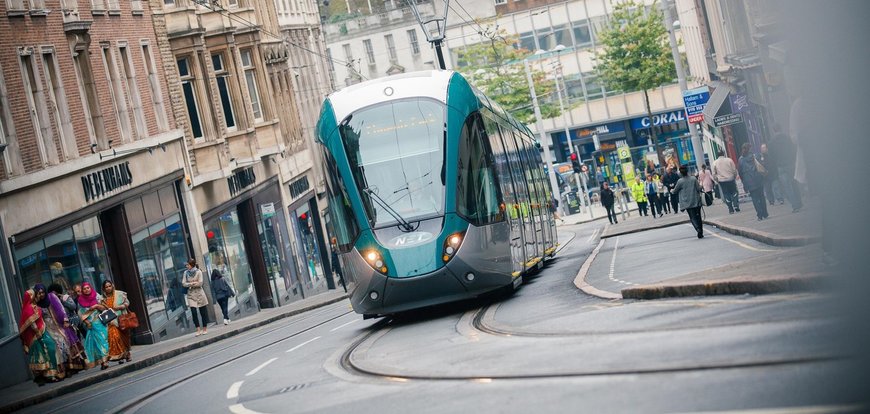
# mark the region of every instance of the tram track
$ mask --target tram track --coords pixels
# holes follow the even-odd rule
[[[412,381],[455,381],[488,382],[499,380],[572,379],[591,377],[663,374],[698,372],[702,371],[759,368],[842,361],[850,358],[842,355],[818,355],[802,357],[774,358],[744,361],[724,361],[700,362],[676,366],[640,368],[630,367],[615,367],[608,369],[568,372],[544,372],[524,374],[461,374],[453,375],[401,372],[392,368],[360,363],[358,356],[369,351],[377,341],[383,338],[394,328],[389,321],[385,320],[371,327],[369,331],[357,336],[337,357],[337,365],[343,372],[340,378],[387,383],[402,383]],[[493,315],[498,304],[483,306],[465,313],[457,324],[467,323],[467,327],[456,327],[459,334],[470,328],[475,332],[491,335],[506,339],[512,337],[577,337],[587,335],[631,334],[699,329],[703,327],[678,327],[656,330],[586,331],[566,334],[552,333],[541,334],[519,331],[515,331],[487,324],[487,320]],[[791,320],[761,321],[738,324],[722,324],[706,328],[714,328],[725,329],[736,326],[796,322],[804,322],[810,319],[793,319]]]
[[[295,330],[290,334],[268,342],[249,351],[239,354],[215,364],[210,364],[204,368],[194,370],[194,372],[163,384],[159,387],[135,398],[125,401],[107,412],[112,413],[128,413],[137,411],[162,394],[214,370],[282,342],[320,327],[353,312],[345,311],[299,330]],[[223,352],[234,349],[283,329],[287,329],[289,325],[281,325],[257,333],[241,341],[237,341],[217,349],[209,349],[209,352],[167,367],[161,368],[100,391],[74,400],[57,407],[46,408],[46,413],[64,412],[110,394],[117,394],[120,389],[126,388],[174,371],[187,368]],[[325,310],[321,312],[306,315],[298,320],[292,322],[292,324],[301,324],[329,314],[331,310]]]

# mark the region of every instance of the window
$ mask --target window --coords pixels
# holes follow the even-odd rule
[[[419,55],[420,51],[418,39],[416,29],[412,29],[407,31],[409,42],[411,46],[412,54],[415,55]]]
[[[582,21],[578,21],[572,22],[572,28],[575,45],[578,47],[589,46],[592,42],[592,38],[588,22],[588,20],[584,20]]]
[[[251,101],[251,106],[254,117],[256,121],[263,121],[263,115],[258,92],[256,74],[253,61],[253,56],[251,50],[241,50],[241,55],[242,65],[244,72],[245,79]]]
[[[122,72],[121,78],[125,85],[125,89],[129,92],[129,97],[133,112],[133,117],[135,124],[137,136],[140,140],[148,135],[147,126],[145,122],[145,118],[134,67],[133,65],[132,58],[128,52],[128,47],[125,45],[119,45],[118,51],[121,62],[120,68]]]
[[[7,8],[9,15],[20,15],[24,14],[27,10],[27,6],[25,4],[26,0],[6,0]]]
[[[43,70],[44,70],[50,109],[53,116],[59,137],[60,146],[64,159],[77,158],[78,154],[75,137],[69,112],[69,108],[66,100],[66,96],[61,79],[59,75],[59,69],[52,49],[42,51]]]
[[[443,142],[445,111],[444,104],[433,100],[415,99],[388,102],[369,107],[356,112],[339,126],[350,166],[371,225],[375,228],[396,226],[399,221],[398,216],[410,221],[442,215],[444,210],[444,153]]]
[[[329,197],[328,209],[331,224],[333,228],[333,235],[336,239],[338,250],[342,252],[349,252],[360,232],[359,225],[354,213],[347,190],[338,170],[335,160],[328,150],[321,145],[322,153],[325,160],[322,164]]]
[[[106,8],[106,0],[91,0],[92,8],[92,13],[95,14],[105,14]]]
[[[353,64],[353,57],[352,50],[349,44],[344,44],[343,47],[342,45],[344,53],[346,62],[349,64]]]
[[[11,116],[10,108],[8,103],[6,86],[2,73],[4,73],[0,67],[0,143],[9,146],[3,153],[4,172],[6,173],[5,178],[23,173],[23,167],[21,163],[21,157],[18,149],[17,138]]]
[[[534,33],[532,32],[526,32],[520,33],[519,40],[519,47],[528,51],[532,52],[537,50]]]
[[[219,93],[225,121],[227,129],[231,131],[236,129],[236,124],[227,78],[229,75],[226,70],[223,63],[223,54],[217,53],[212,55],[212,61]]]
[[[104,67],[107,74],[108,86],[111,97],[112,95],[113,106],[117,120],[119,124],[120,133],[122,141],[129,141],[131,134],[131,128],[128,110],[121,80],[118,72],[118,68],[114,59],[114,55],[111,50],[108,43],[103,43],[101,47],[104,63]]]
[[[389,54],[389,58],[392,63],[395,63],[397,59],[395,43],[394,44],[393,34],[389,34],[384,36],[385,42],[387,46]]]
[[[371,66],[375,65],[375,61],[373,49],[372,44],[370,39],[364,39],[363,42],[364,48],[366,53],[367,63]]]
[[[591,73],[583,73],[582,75],[586,85],[587,98],[588,100],[600,98],[604,95],[604,89],[600,83],[599,84],[598,78],[595,74]]]
[[[57,152],[54,142],[50,119],[48,119],[48,111],[44,91],[42,87],[36,67],[33,61],[33,48],[20,48],[19,50],[21,71],[27,100],[34,128],[34,135],[36,139],[40,158],[43,164],[56,164],[58,160]]]
[[[81,48],[77,48],[73,55],[73,61],[78,83],[79,89],[82,96],[83,106],[86,122],[92,143],[96,143],[102,149],[108,148],[108,141],[106,136],[105,127],[99,103],[96,86],[94,80],[87,47],[82,44]]]
[[[40,11],[45,10],[45,0],[30,0],[30,7],[32,11]]]
[[[106,0],[110,14],[119,14],[120,12],[120,7],[119,0]]]
[[[11,293],[8,288],[6,280],[6,275],[12,273],[12,269],[4,269],[2,263],[0,263],[0,341],[5,341],[5,339],[18,333],[15,315],[12,310],[10,295],[18,295],[20,292]]]
[[[147,71],[151,96],[153,111],[154,111],[159,131],[167,131],[169,127],[160,84],[160,81],[149,43],[144,43],[141,45],[145,70]]]
[[[239,0],[227,0],[227,3],[230,8],[235,8],[239,7]]]
[[[163,2],[165,7],[175,7],[176,2],[174,1],[176,0],[164,0]]]
[[[133,15],[141,15],[145,12],[144,11],[142,3],[142,0],[131,0],[131,11]]]
[[[204,137],[199,110],[197,105],[195,79],[191,71],[189,57],[177,58],[177,65],[184,95],[192,134],[195,139],[201,139]]]
[[[494,0],[495,5],[499,5],[506,4],[507,2],[507,0]]]
[[[331,49],[327,48],[326,51],[327,58],[327,62],[330,72],[334,73],[335,69],[334,62],[332,55]]]
[[[485,225],[501,220],[502,216],[499,208],[500,200],[492,164],[493,156],[486,139],[486,134],[479,114],[475,113],[468,118],[463,126],[460,139],[457,186],[457,210],[460,216],[477,226]]]

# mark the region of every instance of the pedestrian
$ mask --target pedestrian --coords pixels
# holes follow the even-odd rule
[[[191,258],[186,265],[186,270],[183,276],[182,285],[186,290],[186,302],[191,311],[193,321],[196,328],[195,336],[207,334],[208,317],[207,312],[208,299],[203,288],[204,283],[202,273],[195,259]],[[201,319],[197,317],[198,312]]]
[[[550,211],[554,218],[558,220],[564,224],[565,221],[562,219],[558,213],[558,209],[559,203],[558,199],[551,195],[551,201],[549,207]]]
[[[713,162],[712,169],[712,173],[714,181],[719,184],[721,196],[723,200],[728,208],[730,215],[735,212],[740,212],[736,181],[738,172],[733,160],[725,156],[723,152],[719,150],[717,159]]]
[[[778,168],[773,158],[770,156],[767,144],[762,144],[760,148],[760,153],[758,160],[766,171],[766,175],[764,175],[764,192],[769,205],[773,206],[777,200],[781,205],[784,204],[784,200],[779,179]]]
[[[663,178],[656,173],[654,180],[658,181],[657,187],[658,193],[658,197],[660,201],[662,208],[662,212],[665,214],[670,214],[671,210],[670,205],[671,196],[668,188],[662,183],[661,178]]]
[[[795,174],[796,148],[792,140],[775,125],[774,128],[774,137],[770,142],[768,146],[771,160],[776,166],[781,189],[795,213],[800,211],[803,207],[800,188],[797,182],[794,178]]]
[[[61,296],[69,297],[62,294],[63,289],[60,284],[54,283],[48,287],[46,296],[47,306],[42,310],[45,316],[46,328],[52,337],[58,345],[63,344],[63,346],[58,346],[62,357],[58,361],[63,363],[63,368],[67,377],[86,368],[84,349],[74,324],[68,311],[68,306]],[[75,320],[79,320],[77,313],[73,313]]]
[[[56,382],[63,379],[63,372],[57,354],[57,346],[54,340],[47,330],[42,309],[37,303],[44,300],[46,293],[45,289],[39,290],[35,287],[24,292],[22,303],[22,310],[19,322],[19,334],[24,350],[28,357],[28,364],[37,384],[42,385],[47,382]]]
[[[76,300],[78,295],[75,291],[81,292],[81,285],[77,284],[68,290],[66,290],[63,286],[56,283],[51,284],[47,290],[54,292],[58,297],[66,313],[69,323],[81,340],[84,340],[84,331],[81,326],[81,319],[78,310],[79,306]]]
[[[635,176],[635,180],[630,185],[630,189],[632,197],[635,201],[637,203],[639,215],[644,216],[648,216],[647,209],[647,199],[645,193],[645,186],[641,180],[640,176]]]
[[[609,188],[609,183],[605,181],[601,184],[600,193],[600,198],[602,205],[606,210],[609,222],[612,224],[617,224],[618,222],[617,216],[614,209],[615,196],[613,191]]]
[[[100,303],[107,309],[112,309],[118,316],[107,324],[107,331],[109,347],[109,361],[116,361],[121,364],[132,360],[130,351],[131,345],[131,332],[127,329],[121,329],[120,322],[121,316],[127,313],[130,303],[126,293],[116,289],[111,281],[107,279],[102,283],[103,295],[103,299]]]
[[[704,195],[705,203],[708,207],[712,205],[714,197],[713,191],[715,186],[712,174],[707,163],[702,165],[702,169],[699,174],[698,179],[701,185]]]
[[[86,355],[86,364],[88,369],[98,365],[104,370],[108,368],[108,357],[109,349],[107,329],[105,325],[99,320],[99,314],[106,309],[100,302],[102,299],[93,288],[90,283],[86,282],[81,284],[81,293],[77,298],[82,323],[86,330],[85,337],[83,344]]]
[[[687,166],[680,166],[679,169],[681,177],[676,184],[672,193],[674,197],[678,199],[680,210],[685,210],[687,213],[699,239],[704,238],[703,229],[703,223],[701,217],[701,196],[702,188],[696,177],[689,175]]]
[[[672,165],[668,167],[667,171],[663,177],[662,182],[665,186],[668,192],[673,193],[673,189],[674,189],[677,182],[680,178],[676,171],[676,167]],[[678,213],[678,199],[674,197],[670,197],[670,207],[674,215]]]
[[[741,156],[738,161],[738,166],[739,174],[743,184],[744,190],[749,193],[759,221],[768,218],[767,205],[764,194],[764,174],[766,171],[751,151],[753,146],[748,143],[744,143],[741,149]]]
[[[658,193],[656,183],[654,182],[653,175],[647,175],[644,183],[645,187],[645,192],[653,218],[655,219],[657,215],[660,217],[662,212],[661,207],[660,201],[658,198]]]
[[[647,176],[652,175],[656,173],[656,169],[655,165],[652,160],[647,159],[645,168],[644,172],[644,176]]]
[[[231,321],[228,313],[228,304],[229,298],[236,295],[224,277],[222,270],[215,266],[211,273],[211,286],[214,299],[218,302],[223,316],[223,322],[225,326]]]

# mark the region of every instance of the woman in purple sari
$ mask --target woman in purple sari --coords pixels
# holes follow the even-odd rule
[[[63,295],[63,288],[58,284],[53,284],[48,287],[49,311],[47,313],[54,321],[55,329],[64,336],[67,346],[64,353],[64,357],[63,361],[68,375],[86,368],[84,347],[76,330],[76,324],[79,319],[76,313],[75,318],[71,317],[67,307],[62,299]]]

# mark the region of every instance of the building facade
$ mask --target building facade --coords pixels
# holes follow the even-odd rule
[[[113,280],[118,288],[129,293],[132,309],[142,316],[135,336],[142,342],[157,332],[175,332],[182,328],[173,323],[180,299],[171,289],[192,251],[182,194],[187,163],[182,132],[169,108],[169,86],[162,74],[166,65],[152,22],[152,5],[142,1],[121,2],[109,0],[44,2],[0,1],[0,116],[0,134],[3,159],[0,175],[0,226],[2,233],[0,254],[4,276],[0,284],[0,361],[9,369],[0,381],[2,386],[28,378],[17,327],[23,291],[38,283],[58,283],[67,288],[86,281],[99,286],[105,280]]]
[[[202,3],[189,0],[164,0],[161,9],[178,82],[174,102],[177,110],[187,115],[184,125],[188,137],[191,177],[188,194],[191,220],[196,227],[192,240],[205,273],[221,272],[237,293],[230,304],[230,319],[236,319],[269,308],[283,305],[335,287],[315,192],[310,184],[318,182],[311,152],[305,138],[292,86],[293,73],[289,63],[289,49],[280,34],[275,3],[246,0],[215,3]]]

